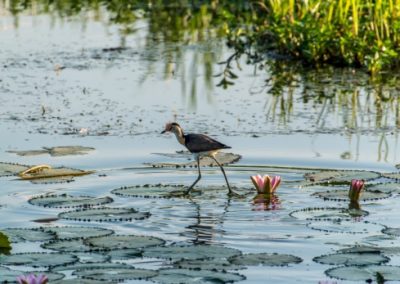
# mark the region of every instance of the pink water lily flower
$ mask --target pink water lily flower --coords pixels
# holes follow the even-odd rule
[[[349,191],[349,197],[351,201],[358,201],[363,189],[364,189],[364,180],[360,180],[354,179],[351,182],[351,183]]]
[[[48,277],[45,275],[44,274],[40,274],[37,276],[34,274],[30,274],[26,276],[24,275],[22,275],[17,277],[17,280],[19,284],[44,284],[48,283]]]
[[[250,176],[253,183],[256,188],[258,193],[267,194],[271,194],[275,192],[281,181],[281,177],[279,176],[275,176],[271,178],[271,177],[267,175],[261,176],[262,175],[258,175],[254,176]]]

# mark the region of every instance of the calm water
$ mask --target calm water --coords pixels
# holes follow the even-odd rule
[[[137,19],[128,26],[133,33],[124,34],[125,25],[110,24],[107,11],[82,13],[77,16],[62,18],[55,13],[37,14],[29,10],[14,17],[4,8],[0,8],[0,101],[1,105],[0,118],[0,161],[32,165],[45,164],[95,170],[106,176],[93,175],[77,178],[75,182],[63,184],[33,184],[8,177],[0,179],[2,191],[0,228],[39,226],[31,220],[54,216],[63,210],[39,208],[26,203],[31,196],[48,193],[65,193],[76,195],[111,196],[110,191],[121,186],[163,183],[191,184],[197,171],[189,169],[153,169],[143,165],[150,162],[167,162],[172,160],[152,153],[171,153],[183,149],[171,135],[159,135],[167,121],[177,121],[188,131],[207,133],[232,147],[232,152],[242,155],[239,165],[255,165],[252,169],[228,167],[227,172],[232,184],[251,187],[249,176],[261,171],[260,166],[271,165],[288,167],[354,169],[393,172],[400,159],[398,150],[399,102],[397,87],[392,82],[372,83],[362,71],[326,69],[320,72],[296,67],[294,62],[271,63],[264,66],[247,65],[243,57],[233,71],[239,76],[227,90],[216,86],[222,78],[217,76],[225,67],[219,63],[233,54],[220,39],[211,32],[206,36],[183,30],[182,40],[170,40],[163,32],[156,30],[152,21],[137,12]],[[298,187],[305,171],[287,173],[282,170],[275,170],[285,181],[279,190],[282,207],[275,211],[255,211],[250,199],[228,200],[222,191],[214,196],[197,197],[193,200],[120,198],[113,196],[116,207],[132,207],[151,212],[151,218],[143,221],[103,224],[121,234],[135,234],[157,236],[171,242],[199,242],[222,244],[245,252],[271,252],[292,254],[303,258],[303,263],[284,267],[254,267],[238,272],[247,278],[243,283],[274,283],[314,283],[328,279],[323,272],[332,266],[315,263],[312,258],[357,243],[368,243],[365,238],[381,234],[383,226],[397,227],[400,221],[396,213],[396,201],[392,198],[364,204],[362,208],[371,214],[364,220],[379,224],[368,226],[364,234],[325,233],[305,226],[309,222],[289,217],[291,211],[308,207],[347,207],[343,202],[326,202],[311,195],[312,189]],[[94,147],[95,151],[83,156],[51,157],[47,155],[22,157],[6,152],[10,150],[28,150],[61,145],[78,145]],[[222,185],[224,180],[217,169],[207,168],[200,185]],[[12,252],[43,250],[36,246],[16,245]],[[81,225],[76,221],[59,221],[49,225]],[[399,265],[399,257],[393,256],[389,265]],[[386,243],[392,246],[397,240]],[[84,128],[84,136],[78,133]]]

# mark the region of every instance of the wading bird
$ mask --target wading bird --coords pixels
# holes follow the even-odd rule
[[[213,159],[217,164],[220,168],[224,176],[230,195],[237,195],[232,190],[230,186],[224,170],[221,164],[217,160],[215,156],[219,150],[224,149],[228,149],[232,147],[223,144],[203,134],[184,134],[183,130],[178,123],[167,123],[164,130],[160,133],[163,134],[169,132],[174,133],[179,143],[185,146],[194,156],[197,162],[198,172],[198,177],[191,186],[187,189],[186,194],[188,194],[201,178],[200,161],[201,156],[207,156]]]

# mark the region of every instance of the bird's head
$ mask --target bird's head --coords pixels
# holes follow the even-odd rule
[[[160,133],[163,134],[167,132],[172,132],[176,133],[178,129],[180,129],[181,128],[179,124],[174,122],[170,123],[168,123],[165,125],[165,129]]]

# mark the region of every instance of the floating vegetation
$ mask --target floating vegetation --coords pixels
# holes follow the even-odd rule
[[[356,246],[339,250],[338,252],[341,253],[377,253],[391,255],[395,255],[400,254],[400,247],[385,247],[375,246],[371,246],[359,245],[361,246]]]
[[[25,242],[27,241],[30,242],[48,241],[53,239],[56,237],[55,233],[42,231],[35,228],[30,229],[20,228],[8,228],[3,230],[3,231],[9,238],[12,243]]]
[[[21,253],[17,254],[7,255],[0,257],[0,265],[21,265],[35,267],[50,267],[60,265],[70,264],[75,262],[78,260],[77,257],[69,254],[57,253]]]
[[[16,278],[21,275],[32,274],[30,273],[37,274],[43,274],[43,272],[37,272],[33,271],[27,272],[12,270],[9,269],[4,267],[0,267],[0,283],[16,283]],[[54,281],[60,280],[64,278],[64,275],[62,274],[50,272],[45,272],[46,275],[51,283]]]
[[[382,225],[377,224],[366,221],[356,221],[340,219],[334,219],[336,220],[331,220],[313,221],[307,224],[307,227],[316,230],[325,232],[336,233],[361,234],[364,234],[372,232],[378,232],[382,229]]]
[[[380,273],[386,281],[400,281],[400,266],[375,265],[369,266],[349,266],[332,268],[325,271],[325,274],[330,277],[336,278],[341,280],[356,281],[369,281],[376,278],[376,274]]]
[[[0,232],[0,255],[3,254],[9,254],[11,250],[11,246],[10,241],[7,235],[6,235],[2,232]]]
[[[9,176],[15,175],[22,171],[24,171],[29,168],[29,166],[16,164],[1,162],[0,163],[0,177]]]
[[[58,239],[67,239],[84,238],[95,237],[106,236],[110,235],[114,233],[112,230],[99,227],[85,227],[77,226],[75,227],[71,226],[67,226],[65,227],[43,227],[39,229],[46,232],[48,232],[55,233]]]
[[[54,178],[63,177],[70,177],[86,175],[93,173],[93,171],[86,171],[78,169],[67,168],[63,167],[57,168],[53,168],[47,165],[38,165],[22,171],[18,173],[18,174],[21,179],[28,180],[41,179],[43,180],[51,178],[55,180]]]
[[[73,252],[75,253],[71,253],[79,258],[79,263],[103,263],[109,261],[110,261],[111,257],[110,256],[103,253],[85,252]]]
[[[107,282],[97,280],[83,279],[65,279],[67,280],[62,280],[53,282],[50,284],[104,284]]]
[[[138,269],[131,267],[133,268],[110,268],[90,269],[86,269],[75,271],[72,274],[85,279],[113,282],[122,282],[122,281],[138,279],[140,280],[144,279],[148,279],[157,275],[159,273],[155,270],[142,269]]]
[[[296,256],[286,254],[268,253],[251,253],[249,254],[240,255],[229,259],[233,264],[241,265],[246,266],[256,266],[260,265],[267,266],[285,266],[290,264],[294,264],[301,263],[302,259]]]
[[[165,241],[159,238],[148,236],[126,235],[110,235],[112,236],[96,237],[90,238],[86,240],[86,243],[94,248],[99,248],[108,250],[125,249],[134,249],[150,247],[164,245]]]
[[[108,252],[107,255],[111,257],[112,260],[126,260],[133,259],[139,257],[141,257],[142,253],[142,250],[133,248],[128,249],[124,248],[125,249],[114,249]]]
[[[241,156],[237,154],[221,152],[218,152],[215,157],[219,162],[220,164],[225,165],[234,163],[238,162],[241,158]],[[189,167],[197,167],[197,162],[195,161],[190,161],[192,162],[180,163],[153,163],[147,164],[153,167],[159,168],[168,167],[179,168],[184,167],[182,168]],[[205,156],[200,158],[200,166],[203,167],[218,167],[218,166],[212,158]],[[187,158],[187,155],[183,153],[181,157]]]
[[[179,197],[183,197],[186,191],[185,186],[181,185],[167,185],[157,184],[153,185],[148,184],[144,185],[140,185],[124,187],[112,190],[111,193],[119,196],[128,197],[133,197],[154,198],[166,198]]]
[[[221,272],[206,270],[177,269],[159,269],[159,275],[151,279],[160,283],[165,284],[188,283],[186,284],[195,283],[230,283],[245,280],[246,278],[242,275],[234,273],[225,272]]]
[[[317,192],[311,195],[316,196],[322,198],[325,200],[336,201],[349,201],[349,190],[347,189],[339,189],[337,190],[333,190],[321,192]],[[369,190],[367,191],[363,191],[359,199],[359,201],[367,201],[378,200],[388,198],[392,195],[389,193],[387,193],[376,190],[374,191]]]
[[[45,154],[48,154],[54,157],[72,155],[82,155],[89,154],[87,153],[96,149],[91,147],[77,146],[58,146],[56,147],[44,147],[40,150],[32,150],[18,151],[14,150],[12,151],[8,151],[6,152],[13,153],[14,153],[20,156],[33,156]]]
[[[120,263],[102,262],[104,263],[82,263],[76,262],[78,263],[64,265],[60,265],[52,268],[53,269],[50,270],[59,272],[60,271],[74,271],[78,270],[97,269],[117,269],[132,268],[132,267],[126,264]]]
[[[392,173],[384,173],[381,175],[387,178],[393,179],[397,181],[400,181],[400,174],[399,172],[396,172]]]
[[[369,185],[367,185],[367,190],[370,191],[378,191],[388,193],[396,193],[400,194],[400,183],[395,183],[391,182],[393,183],[381,183]],[[384,173],[383,175],[385,175]]]
[[[81,209],[74,211],[65,212],[58,214],[59,218],[63,219],[79,221],[94,222],[119,222],[137,220],[142,220],[148,218],[151,214],[148,212],[139,212],[132,208],[110,208],[104,207],[102,208],[97,208]]]
[[[94,251],[97,249],[87,245],[84,241],[84,239],[73,239],[69,240],[58,240],[49,242],[42,245],[41,246],[42,248],[59,251],[60,252],[89,252]]]
[[[393,236],[399,237],[400,235],[400,228],[393,228],[387,227],[382,230],[382,233]]]
[[[387,262],[391,259],[378,253],[372,252],[364,252],[362,253],[338,253],[326,255],[319,256],[313,258],[313,261],[323,264],[334,265],[358,265],[356,266],[365,265],[379,265]]]
[[[211,259],[186,259],[178,261],[173,263],[173,266],[177,268],[191,269],[202,270],[215,270],[219,271],[238,270],[243,269],[246,267],[243,265],[235,264],[231,262],[226,259],[218,258],[215,258]]]
[[[59,195],[44,195],[32,198],[28,202],[33,205],[55,208],[74,208],[81,207],[85,208],[100,205],[102,205],[113,202],[113,199],[110,197],[101,197],[99,198],[87,196],[73,196],[65,194]]]
[[[368,215],[368,211],[354,209],[340,208],[307,208],[294,211],[289,214],[292,217],[302,220],[341,220],[339,219],[347,220],[353,218],[364,217]]]
[[[144,249],[143,254],[144,257],[160,258],[172,260],[178,260],[187,259],[191,260],[198,259],[223,258],[228,258],[239,255],[242,253],[238,250],[221,246],[213,245],[196,245],[194,246],[181,246],[151,247]]]
[[[326,171],[323,171],[305,174],[306,181],[305,185],[310,184],[350,184],[352,179],[366,180],[372,180],[380,177],[382,175],[378,172],[366,171],[356,171],[334,170],[330,170]]]

